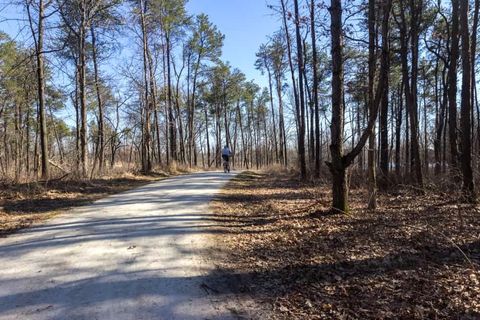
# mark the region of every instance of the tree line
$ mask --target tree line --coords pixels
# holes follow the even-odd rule
[[[177,165],[212,167],[221,165],[220,150],[226,144],[236,151],[235,166],[248,168],[266,166],[277,161],[271,136],[271,128],[276,128],[267,108],[271,101],[266,91],[221,58],[224,36],[205,14],[188,15],[185,0],[98,1],[82,0],[25,0],[16,3],[16,10],[23,12],[28,33],[24,34],[26,41],[16,41],[3,32],[1,38],[2,97],[4,102],[0,110],[3,143],[0,150],[1,175],[15,180],[48,179],[66,173],[83,178],[90,178],[101,175],[118,166],[126,166],[148,173],[156,168]],[[121,65],[114,64],[115,55],[120,55]]]
[[[272,14],[278,17],[278,31],[268,36],[258,49],[254,66],[264,74],[267,85],[263,88],[221,58],[224,36],[205,14],[193,16],[186,11],[186,0],[21,0],[14,5],[23,15],[25,41],[14,40],[3,32],[0,36],[0,138],[0,171],[3,177],[17,181],[44,180],[71,174],[85,179],[100,176],[116,169],[137,169],[147,174],[157,168],[179,165],[208,168],[221,166],[220,149],[227,144],[234,152],[234,167],[251,169],[274,165],[297,168],[302,179],[332,178],[333,208],[339,212],[348,212],[348,190],[352,179],[365,176],[369,193],[368,207],[375,209],[377,189],[406,183],[422,193],[427,184],[462,186],[465,201],[475,202],[475,181],[480,151],[480,110],[476,87],[477,35],[480,1],[412,0],[270,0],[268,6]]]
[[[376,209],[376,194],[378,187],[386,188],[399,184],[412,185],[418,192],[424,192],[427,182],[450,187],[461,186],[464,201],[475,202],[474,169],[479,166],[478,155],[480,151],[480,114],[476,86],[477,35],[480,1],[402,0],[326,1],[279,0],[269,6],[281,19],[279,32],[268,39],[270,69],[274,71],[278,53],[275,48],[282,45],[285,63],[281,77],[287,82],[292,101],[296,123],[296,146],[298,166],[302,177],[326,175],[322,168],[324,162],[332,179],[333,209],[338,212],[348,212],[348,191],[351,177],[365,177],[369,193],[368,204],[369,209]],[[281,110],[281,99],[276,100]],[[275,79],[275,71],[270,72]]]

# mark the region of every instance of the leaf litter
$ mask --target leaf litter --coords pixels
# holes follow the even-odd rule
[[[288,174],[272,174],[245,172],[232,181],[212,204],[223,231],[215,234],[219,249],[225,253],[218,262],[220,267],[232,273],[243,275],[244,288],[269,311],[269,317],[275,319],[480,319],[480,231],[478,207],[455,202],[453,196],[433,192],[417,195],[407,189],[394,194],[380,193],[378,197],[379,209],[374,212],[365,209],[367,195],[364,189],[355,189],[350,192],[351,213],[347,215],[329,215],[328,211],[331,197],[328,185],[316,185],[301,182]]]

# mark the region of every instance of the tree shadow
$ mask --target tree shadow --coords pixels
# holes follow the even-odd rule
[[[180,276],[162,276],[166,270],[139,270],[134,272],[105,272],[97,276],[65,281],[61,280],[58,284],[46,284],[44,288],[31,290],[26,287],[14,293],[6,294],[2,292],[0,299],[0,316],[11,317],[23,317],[33,319],[111,319],[113,314],[115,319],[216,319],[247,319],[246,312],[238,306],[234,309],[224,302],[232,299],[232,295],[241,296],[241,292],[233,292],[228,284],[238,281],[238,276],[232,274],[227,276],[223,273],[216,272],[184,277]],[[19,283],[33,281],[29,279],[14,279]],[[45,283],[51,282],[46,278]],[[39,281],[38,276],[34,281]]]
[[[243,319],[249,317],[239,309],[236,315],[224,308],[218,308],[218,303],[232,298],[232,295],[249,297],[256,288],[251,284],[270,279],[269,285],[262,288],[262,294],[274,299],[280,299],[291,293],[302,289],[306,281],[317,289],[323,304],[335,301],[344,311],[345,315],[366,318],[373,318],[379,315],[371,310],[354,308],[350,305],[342,305],[343,301],[325,293],[334,290],[346,300],[354,301],[360,308],[366,300],[371,301],[384,294],[385,286],[371,286],[372,280],[384,277],[393,277],[397,274],[410,273],[413,278],[399,279],[395,290],[402,288],[403,299],[396,296],[385,298],[393,307],[394,314],[387,318],[403,318],[412,308],[422,305],[422,299],[436,287],[435,283],[427,282],[420,288],[413,272],[419,269],[425,269],[435,273],[431,266],[464,266],[465,262],[457,247],[445,247],[431,248],[430,254],[405,252],[394,253],[380,257],[356,260],[345,260],[332,263],[308,264],[299,263],[283,267],[259,271],[239,272],[226,269],[210,270],[204,274],[186,277],[162,276],[164,270],[139,270],[132,272],[104,272],[98,276],[77,280],[63,281],[59,284],[36,290],[21,290],[14,293],[0,294],[0,315],[10,316],[20,312],[33,317],[41,312],[41,319],[58,317],[69,318],[77,316],[105,316],[109,311],[120,310],[111,305],[122,304],[122,313],[118,319],[126,319],[137,318],[139,314],[172,319],[197,319],[205,317],[211,319]],[[445,301],[439,301],[434,307],[444,306],[446,314],[461,317],[477,318],[480,314],[450,305]],[[206,313],[192,306],[204,303],[206,300],[217,304],[217,309],[222,311],[215,314]],[[471,254],[479,254],[480,240],[460,246],[460,249]],[[434,315],[433,308],[422,313],[427,318]],[[32,281],[29,279],[4,279],[5,283],[9,281]],[[384,307],[385,300],[377,302],[380,308]],[[150,297],[142,302],[142,297]],[[183,254],[192,254],[187,250]]]
[[[244,223],[243,227],[248,239],[233,234],[227,247],[228,261],[225,265],[235,270],[246,270],[244,282],[256,298],[274,303],[272,308],[281,309],[280,318],[294,318],[301,314],[324,319],[373,319],[480,318],[476,304],[480,299],[477,280],[480,276],[480,245],[478,234],[478,214],[475,209],[464,207],[454,209],[447,207],[454,202],[444,197],[418,197],[394,199],[384,194],[379,197],[380,209],[374,212],[363,209],[365,198],[363,189],[352,192],[353,211],[350,215],[330,213],[326,194],[313,201],[309,191],[297,191],[310,186],[295,182],[274,181],[270,176],[262,180],[252,180],[246,185],[239,185],[220,199],[226,206],[236,208],[228,211],[231,227],[239,219]],[[271,232],[256,236],[255,231],[265,229],[262,221],[266,221]],[[283,192],[287,203],[285,209],[280,205],[268,206],[281,200]],[[309,197],[311,201],[301,202]],[[300,207],[297,211],[290,208]]]
[[[210,215],[206,207],[222,179],[210,184],[211,175],[205,174],[187,183],[182,179],[172,178],[167,185],[161,184],[149,185],[106,198],[64,214],[62,220],[53,220],[46,224],[23,230],[17,234],[1,241],[0,248],[0,260],[6,272],[0,274],[0,318],[16,317],[34,319],[65,319],[108,318],[114,314],[116,319],[235,319],[243,317],[242,309],[231,311],[231,305],[220,307],[233,294],[225,280],[231,281],[201,264],[189,263],[210,250],[202,247],[203,242],[196,243],[200,238],[195,236],[229,232],[223,228],[224,218]],[[83,259],[73,259],[76,254],[81,254]],[[96,253],[98,247],[104,248]]]

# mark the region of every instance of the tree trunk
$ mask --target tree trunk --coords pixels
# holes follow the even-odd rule
[[[388,58],[387,69],[380,71],[387,73],[383,96],[382,96],[380,116],[380,169],[382,177],[381,178],[383,185],[388,185],[389,181],[389,154],[388,131],[388,124],[389,102],[389,78],[388,74],[390,71],[390,54]]]
[[[79,37],[79,63],[80,61],[79,72],[80,105],[81,124],[80,131],[80,139],[81,161],[81,174],[83,178],[87,177],[88,170],[87,169],[87,147],[88,149],[87,140],[87,114],[86,71],[86,9],[81,5],[81,19]]]
[[[305,179],[307,174],[306,169],[305,144],[305,105],[304,84],[304,80],[302,76],[303,75],[304,67],[303,46],[300,31],[300,18],[299,11],[298,0],[294,0],[295,14],[296,40],[297,38],[297,59],[299,79],[299,104],[296,105],[296,111],[299,125],[298,138],[298,145],[299,161],[300,171],[302,179]]]
[[[279,154],[283,165],[286,166],[288,165],[287,154],[286,136],[285,125],[283,105],[282,88],[282,81],[279,75],[275,75],[277,96],[278,97],[279,113],[279,134],[280,146],[280,150]]]
[[[421,188],[423,187],[423,179],[421,162],[420,157],[418,114],[417,89],[418,65],[418,43],[419,39],[418,34],[418,10],[421,9],[416,6],[413,0],[410,1],[410,7],[412,14],[410,25],[410,38],[408,36],[404,2],[405,1],[401,0],[401,6],[400,10],[401,20],[399,24],[400,30],[400,42],[401,46],[400,51],[402,70],[402,75],[406,100],[406,106],[410,128],[411,160],[408,156],[406,161],[411,163],[413,171],[413,177],[417,185]],[[411,42],[411,75],[408,64],[409,60],[408,47],[408,38]]]
[[[396,135],[395,144],[395,174],[398,179],[401,175],[401,132],[403,116],[403,99],[402,94],[403,88],[403,84],[400,84],[400,87],[397,92],[398,98],[396,117],[396,132],[395,137]]]
[[[358,142],[348,154],[343,155],[344,108],[343,93],[343,64],[342,21],[342,15],[341,0],[332,0],[331,4],[331,39],[332,61],[332,110],[331,133],[331,144],[330,149],[332,158],[331,162],[327,163],[333,176],[333,209],[342,212],[348,212],[348,186],[346,180],[346,170],[353,162],[358,155],[363,149],[371,134],[377,118],[380,102],[384,91],[385,77],[386,73],[381,73],[375,93],[373,105],[373,111],[369,116],[367,127],[362,134]],[[389,17],[391,6],[391,0],[387,0],[384,4],[384,13],[382,23],[382,52],[380,69],[385,70],[388,60],[388,51]]]
[[[149,173],[152,169],[151,156],[150,158],[151,150],[151,141],[150,122],[151,108],[149,94],[148,66],[149,62],[148,55],[148,40],[146,26],[145,15],[147,11],[147,7],[143,0],[140,0],[140,20],[142,32],[143,67],[143,73],[144,91],[143,98],[144,102],[143,107],[144,107],[142,120],[143,124],[142,133],[141,156],[142,168],[142,173]]]
[[[451,39],[450,54],[448,76],[448,92],[449,130],[450,156],[450,170],[455,180],[458,180],[458,164],[457,129],[457,70],[459,39],[458,33],[459,27],[459,0],[452,0],[452,11],[451,34]]]
[[[343,64],[343,50],[342,27],[342,9],[341,0],[331,0],[331,38],[332,72],[332,110],[331,133],[331,142],[330,149],[332,157],[332,161],[329,166],[333,179],[333,185],[332,189],[333,201],[332,205],[334,209],[344,213],[348,212],[348,187],[346,181],[346,169],[343,160],[343,142],[344,120],[343,87],[343,79],[344,75]]]
[[[270,68],[267,61],[264,61],[267,70],[268,76],[269,90],[270,104],[272,116],[272,122],[274,141],[274,147],[276,163],[280,162],[279,161],[278,140],[276,121],[275,109],[274,108],[273,93],[272,76]]]
[[[423,117],[424,121],[423,125],[424,125],[423,131],[424,137],[423,135],[424,141],[424,162],[425,174],[428,178],[429,170],[429,158],[428,137],[428,131],[427,133],[428,127],[427,106],[427,81],[425,67],[422,68],[423,72],[423,80],[424,78],[423,85]]]
[[[472,29],[471,34],[470,59],[471,64],[472,68],[471,77],[471,106],[472,112],[476,103],[476,74],[475,70],[476,64],[476,59],[477,35],[479,19],[480,0],[475,0],[474,5],[474,12]],[[478,113],[478,105],[477,108],[477,140],[479,140],[480,138],[479,134],[480,130],[480,116]],[[476,165],[480,167],[480,162]],[[472,119],[473,122],[473,116]]]
[[[30,3],[26,4],[30,26],[33,38],[36,39],[35,44],[35,53],[37,65],[37,81],[38,105],[40,137],[41,159],[41,178],[46,181],[49,177],[48,141],[48,134],[46,122],[45,99],[45,84],[44,55],[43,51],[44,41],[44,21],[45,17],[44,10],[44,4],[43,0],[39,0],[38,7],[37,35],[36,37],[30,10]]]
[[[96,39],[95,30],[93,24],[91,27],[92,49],[92,56],[94,67],[94,78],[97,97],[98,111],[99,112],[98,119],[98,138],[97,142],[98,146],[98,169],[100,174],[102,174],[104,167],[104,153],[105,155],[104,146],[105,142],[104,125],[104,113],[103,102],[99,80],[99,76],[97,56]]]
[[[189,161],[190,167],[192,164],[192,156],[194,145],[195,138],[194,133],[194,117],[196,98],[197,81],[198,73],[200,66],[201,59],[201,55],[199,54],[195,65],[193,79],[192,92],[192,96],[189,107],[188,116],[189,144],[188,142],[189,156]],[[187,92],[188,95],[188,89]]]
[[[320,157],[320,124],[319,109],[318,88],[319,84],[318,73],[318,56],[316,44],[315,14],[315,1],[311,0],[310,4],[311,36],[312,48],[313,80],[313,96],[315,119],[315,176],[318,178],[320,175],[321,166]]]
[[[369,40],[368,81],[368,108],[370,116],[374,111],[374,87],[376,63],[375,58],[376,33],[375,26],[375,0],[369,0],[368,18]],[[377,206],[376,195],[376,181],[375,158],[375,142],[376,138],[375,131],[375,125],[369,138],[368,159],[368,190],[369,196],[368,205],[368,209],[375,210]]]
[[[167,96],[168,112],[169,134],[170,155],[173,162],[176,162],[178,159],[177,155],[176,134],[175,121],[173,113],[172,98],[171,72],[171,48],[170,37],[167,33],[166,38],[166,46],[167,80]]]
[[[439,105],[440,109],[437,113],[436,126],[436,134],[434,142],[435,168],[434,171],[436,176],[437,175],[441,174],[441,167],[442,137],[444,129],[446,111],[446,107],[448,98],[448,93],[446,89],[445,77],[446,69],[445,65],[442,73],[443,95],[442,99],[440,102],[438,83],[438,70],[435,71],[435,84],[436,100],[436,104]],[[437,63],[438,66],[438,60]]]
[[[410,0],[410,5],[412,14],[411,21],[411,34],[410,38],[411,42],[411,58],[412,62],[411,73],[411,87],[409,91],[410,109],[409,115],[410,115],[412,134],[411,133],[412,156],[414,174],[419,187],[423,188],[423,178],[420,154],[419,136],[418,103],[417,87],[418,77],[418,63],[419,41],[419,37],[418,30],[420,22],[418,20],[423,10],[423,0],[420,1],[416,0]]]
[[[471,76],[472,68],[470,58],[470,41],[468,17],[469,13],[469,5],[468,1],[460,1],[460,21],[462,44],[462,82],[461,105],[461,117],[460,122],[462,133],[461,139],[462,147],[461,165],[463,177],[463,188],[465,199],[469,202],[475,202],[475,194],[472,167],[471,164],[471,122],[470,118],[471,110],[471,102],[470,98],[471,92]]]
[[[291,40],[289,31],[288,27],[287,18],[288,13],[286,8],[285,1],[286,0],[281,0],[282,13],[283,23],[284,30],[287,44],[287,51],[290,70],[294,95],[294,99],[296,108],[299,108],[299,99],[297,87],[297,83],[295,75],[294,67],[291,49]],[[285,151],[285,163],[287,163],[287,156]],[[286,148],[286,143],[285,144],[285,150]],[[286,142],[286,138],[285,141]]]
[[[210,147],[209,129],[208,114],[208,108],[206,104],[204,108],[205,118],[205,125],[207,149],[207,165],[210,169],[211,164],[210,159],[211,158]]]

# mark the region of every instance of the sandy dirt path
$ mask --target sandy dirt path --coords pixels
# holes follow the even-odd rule
[[[210,172],[175,177],[97,201],[91,205],[74,209],[42,225],[27,229],[0,240],[0,319],[186,319],[229,319],[236,318],[222,301],[222,294],[211,294],[207,283],[214,268],[203,257],[211,244],[207,235],[217,224],[208,211],[208,203],[219,190],[234,174]]]

